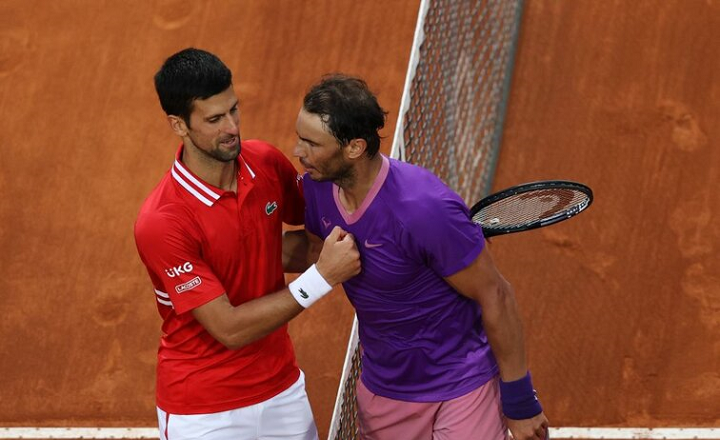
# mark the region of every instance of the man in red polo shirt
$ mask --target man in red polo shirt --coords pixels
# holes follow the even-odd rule
[[[238,100],[232,86],[232,73],[215,55],[191,47],[169,57],[155,76],[157,94],[172,129],[183,140],[172,166],[142,206],[134,229],[138,252],[150,275],[163,324],[157,365],[157,409],[161,439],[317,439],[317,432],[304,386],[304,377],[297,366],[286,323],[339,283],[360,272],[359,255],[352,236],[337,228],[325,242],[317,262],[286,288],[284,281],[283,252],[292,257],[291,241],[282,239],[282,222],[294,225],[303,224],[304,202],[296,170],[281,152],[263,141],[240,141]],[[286,258],[285,270],[293,262]]]

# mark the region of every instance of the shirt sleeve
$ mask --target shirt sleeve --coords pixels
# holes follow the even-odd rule
[[[142,260],[151,276],[155,289],[169,297],[176,314],[182,314],[200,306],[224,294],[226,290],[202,257],[200,240],[190,222],[170,213],[154,213],[143,216],[135,225],[135,237],[137,249]]]
[[[404,224],[403,245],[407,252],[424,262],[439,275],[446,277],[454,274],[470,265],[481,254],[485,243],[481,227],[470,220],[468,207],[461,198],[447,187],[440,196],[423,198],[416,202],[415,214]]]
[[[305,225],[305,229],[309,232],[321,238],[326,238],[321,233],[321,229],[319,226],[319,222],[315,190],[317,189],[317,185],[313,182],[306,172],[302,177],[303,181],[302,186],[306,205],[304,217]]]
[[[302,187],[302,178],[292,164],[284,154],[276,149],[278,153],[277,164],[278,173],[282,188],[283,194],[284,208],[282,214],[282,221],[287,224],[294,225],[302,225],[304,222],[304,214],[305,204]]]

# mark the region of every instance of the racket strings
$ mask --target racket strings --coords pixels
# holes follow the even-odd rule
[[[495,202],[483,208],[473,216],[473,221],[480,224],[485,228],[500,229],[521,227],[530,223],[549,218],[561,213],[569,211],[587,201],[589,196],[579,190],[554,188],[556,189],[540,189],[513,195]]]

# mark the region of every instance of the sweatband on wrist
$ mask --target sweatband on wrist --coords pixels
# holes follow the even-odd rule
[[[542,409],[536,393],[533,387],[530,373],[528,372],[524,378],[509,382],[500,381],[500,390],[503,413],[510,419],[517,420],[529,419],[541,413]]]
[[[332,286],[330,286],[318,271],[315,264],[309,268],[295,280],[288,285],[288,288],[295,299],[302,307],[307,308],[332,290]]]

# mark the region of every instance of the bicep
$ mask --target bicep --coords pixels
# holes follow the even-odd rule
[[[490,302],[497,298],[498,294],[509,289],[508,283],[502,276],[495,265],[488,248],[486,246],[475,259],[466,267],[451,275],[445,277],[445,280],[457,291],[461,294],[478,302],[483,306],[489,305]]]
[[[228,296],[224,293],[218,297],[204,304],[192,309],[193,317],[218,341],[223,342],[223,338],[226,333],[226,329],[230,314],[232,313],[233,307],[229,300]]]
[[[192,228],[181,220],[167,216],[157,215],[152,222],[136,230],[136,241],[139,253],[149,272],[156,277],[155,288],[167,296],[178,314],[184,313],[221,295],[225,290],[208,263],[204,260],[201,245]]]

